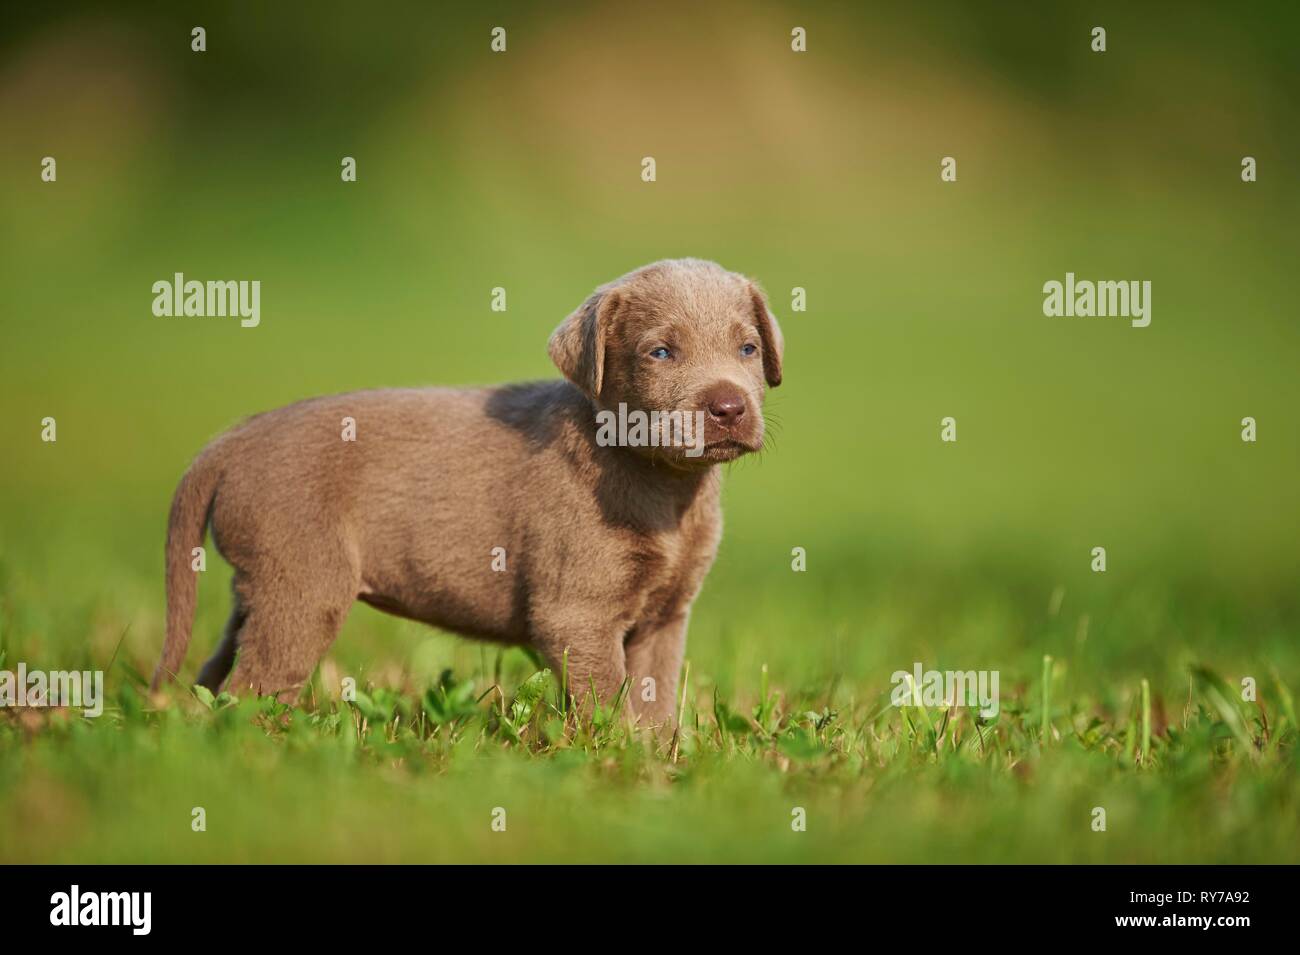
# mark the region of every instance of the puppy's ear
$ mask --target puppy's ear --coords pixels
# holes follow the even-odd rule
[[[755,321],[762,344],[762,360],[765,380],[769,387],[776,387],[782,382],[782,363],[784,347],[783,337],[775,316],[771,312],[763,293],[754,283],[750,282],[748,288],[753,308]]]
[[[603,383],[606,338],[611,322],[621,303],[620,292],[612,289],[599,289],[556,328],[548,341],[548,354],[559,370],[593,400],[599,397]]]

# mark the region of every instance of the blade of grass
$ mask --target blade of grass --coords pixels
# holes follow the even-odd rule
[[[1053,661],[1051,655],[1044,655],[1042,667],[1042,710],[1040,728],[1040,737],[1044,744],[1049,739],[1050,721],[1050,694],[1052,665]]]
[[[1150,688],[1148,679],[1142,678],[1141,684],[1142,730],[1142,738],[1140,754],[1140,758],[1143,765],[1147,763],[1149,757],[1151,730],[1151,717]]]
[[[1231,701],[1230,693],[1220,677],[1208,668],[1195,666],[1193,672],[1201,692],[1241,746],[1249,758],[1254,759],[1257,753],[1253,742],[1240,713]]]

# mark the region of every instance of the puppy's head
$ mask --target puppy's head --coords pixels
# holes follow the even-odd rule
[[[765,390],[781,382],[783,343],[781,332],[756,284],[709,261],[683,259],[654,262],[598,289],[553,332],[548,354],[565,376],[589,396],[599,411],[658,413],[661,428],[672,440],[630,445],[640,453],[685,466],[725,462],[762,447],[764,429],[762,406]]]

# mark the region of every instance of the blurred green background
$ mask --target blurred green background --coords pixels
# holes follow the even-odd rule
[[[694,614],[688,655],[704,689],[751,693],[762,663],[792,691],[843,683],[871,695],[910,664],[1002,670],[1004,694],[1053,653],[1075,692],[1115,700],[1147,675],[1159,700],[1181,707],[1188,661],[1209,661],[1228,676],[1300,673],[1300,383],[1294,281],[1299,207],[1295,5],[1132,4],[804,6],[742,4],[392,5],[226,3],[12,10],[0,39],[0,449],[0,648],[33,667],[106,666],[111,657],[148,674],[162,646],[162,539],[173,485],[204,442],[244,416],[311,395],[378,386],[491,383],[554,376],[544,351],[548,332],[598,284],[658,257],[709,257],[764,284],[787,337],[786,382],[769,396],[775,447],[729,469],[723,549]],[[357,606],[331,655],[333,664],[379,684],[481,666],[482,648]],[[189,278],[261,280],[261,327],[243,330],[235,319],[153,317],[151,284],[180,270]],[[1078,277],[1152,281],[1152,323],[1043,317],[1043,282]],[[203,581],[189,673],[205,658],[227,613],[225,564],[215,560]],[[939,420],[957,418],[959,442],[940,444]],[[1091,547],[1107,547],[1108,573],[1089,572]],[[808,548],[808,573],[790,572],[791,547]],[[942,156],[957,158],[958,182],[939,182]],[[508,29],[508,52],[489,51],[491,27]],[[340,182],[341,157],[357,158],[358,182]],[[808,53],[790,52],[792,27],[807,28]],[[1240,419],[1257,418],[1259,442],[1241,442]],[[40,181],[41,157],[57,158],[58,182]],[[1089,50],[1094,25],[1108,29],[1108,52]],[[39,440],[44,416],[58,419],[58,443]],[[508,312],[489,310],[492,287],[507,288]],[[656,157],[658,182],[641,182],[641,157]],[[1259,181],[1240,181],[1245,155],[1258,159]],[[194,25],[207,28],[207,52],[189,50]],[[808,311],[789,311],[794,286],[807,288]]]

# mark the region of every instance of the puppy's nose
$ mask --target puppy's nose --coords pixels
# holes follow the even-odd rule
[[[730,428],[738,424],[744,415],[746,407],[744,397],[741,393],[732,389],[720,389],[709,392],[705,397],[705,403],[711,417],[723,427]]]

